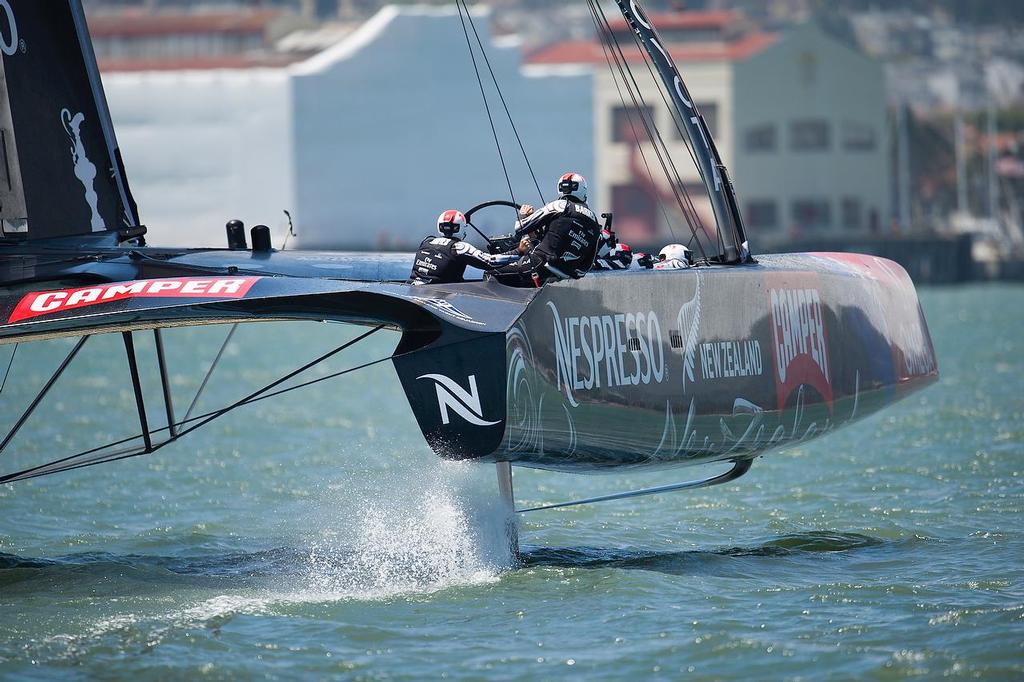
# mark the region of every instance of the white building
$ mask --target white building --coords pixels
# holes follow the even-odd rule
[[[756,245],[782,241],[788,237],[833,231],[878,229],[889,212],[889,169],[883,68],[807,23],[783,35],[760,33],[737,12],[685,12],[652,17],[716,140],[720,152],[734,179],[748,229]],[[631,119],[599,45],[595,41],[555,44],[530,56],[526,69],[535,74],[591,70],[594,75],[595,145],[599,196],[609,197],[620,235],[638,244],[652,244],[672,237],[658,204],[674,206],[670,190],[649,143],[643,143],[651,175],[636,149],[634,132],[646,137],[635,114]],[[670,152],[706,226],[714,224],[706,194],[687,150],[624,22],[612,25]],[[678,210],[668,216],[677,237],[689,233]]]
[[[178,71],[117,71],[104,73],[104,82],[131,185],[154,244],[224,245],[224,221],[237,216],[250,225],[263,222],[283,234],[285,208],[294,214],[300,246],[345,248],[412,247],[431,229],[439,212],[509,196],[457,12],[451,7],[387,7],[334,46],[302,62],[279,68],[219,68]],[[587,75],[529,78],[522,76],[520,49],[514,41],[492,39],[484,16],[477,14],[477,26],[544,193],[550,200],[556,179],[567,170],[593,173],[591,81]],[[540,200],[495,92],[488,86],[491,105],[518,201],[537,204]],[[511,227],[512,211],[497,211],[482,217],[482,226],[497,231]]]
[[[766,241],[831,232],[860,233],[881,231],[891,215],[889,150],[884,72],[880,65],[825,34],[813,24],[805,24],[782,37],[777,43],[737,65],[733,80],[735,108],[732,119],[737,140],[731,166],[751,234]]]

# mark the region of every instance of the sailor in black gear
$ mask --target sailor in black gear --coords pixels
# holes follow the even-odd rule
[[[587,184],[584,177],[576,173],[567,173],[560,178],[558,185],[560,197],[517,223],[516,234],[532,236],[535,245],[516,262],[493,271],[490,276],[503,284],[521,287],[540,286],[550,280],[582,278],[593,266],[601,237],[601,229],[596,215],[587,205]]]
[[[519,257],[517,253],[492,255],[483,252],[467,242],[463,241],[467,222],[465,216],[459,211],[449,210],[439,215],[437,228],[439,235],[425,238],[416,254],[409,283],[418,285],[425,284],[442,284],[463,282],[466,268],[470,266],[488,271],[514,261]]]
[[[629,269],[633,261],[633,255],[630,247],[626,244],[619,242],[613,230],[606,228],[601,230],[601,237],[593,268],[595,270],[624,270]]]
[[[600,255],[595,259],[594,270],[629,270],[633,262],[633,255],[629,246],[625,244],[617,244],[605,255]]]

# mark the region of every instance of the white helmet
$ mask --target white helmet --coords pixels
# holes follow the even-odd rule
[[[465,235],[465,230],[467,222],[464,214],[456,210],[447,210],[438,216],[437,225],[437,229],[440,234],[445,237],[457,239],[462,239]]]
[[[678,260],[686,263],[690,263],[690,252],[688,248],[681,244],[669,244],[660,251],[659,256],[660,261]]]
[[[559,180],[557,188],[560,196],[570,196],[584,203],[587,203],[588,191],[587,180],[581,174],[570,172],[563,175]]]

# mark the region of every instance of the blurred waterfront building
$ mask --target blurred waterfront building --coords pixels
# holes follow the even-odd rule
[[[157,244],[221,245],[225,220],[238,216],[248,224],[265,223],[283,234],[285,209],[292,211],[302,247],[410,248],[434,228],[436,215],[446,208],[468,208],[477,202],[509,196],[457,12],[453,7],[391,6],[361,24],[338,23],[297,29],[275,40],[275,17],[266,14],[266,24],[238,33],[234,26],[209,33],[196,29],[215,50],[208,54],[181,53],[190,31],[193,24],[171,17],[166,24],[174,30],[150,32],[143,43],[127,43],[124,30],[109,27],[95,14],[89,24],[102,27],[98,41],[106,88],[128,173],[143,218]],[[477,15],[477,27],[546,198],[552,199],[554,180],[568,169],[593,174],[591,84],[588,76],[524,77],[521,72],[521,48],[514,38],[492,36],[484,13]],[[541,202],[492,86],[487,89],[518,202]],[[510,230],[512,211],[481,214],[481,229]]]
[[[92,14],[89,18],[90,31],[97,58],[105,70],[128,70],[250,67],[286,64],[291,58],[274,50],[274,41],[301,26],[308,25],[296,15],[274,10],[249,11],[207,11],[191,13],[180,12],[159,14],[127,11]]]
[[[882,66],[827,35],[811,23],[780,34],[761,32],[740,13],[728,11],[690,11],[653,17],[718,145],[723,158],[734,178],[747,225],[756,244],[777,243],[796,237],[878,232],[891,213],[885,81]],[[594,73],[594,139],[599,195],[609,197],[620,235],[639,244],[668,239],[671,233],[657,203],[672,206],[670,186],[655,172],[653,182],[635,148],[636,134],[644,138],[641,121],[623,104],[599,42],[588,40],[557,43],[531,54],[525,68],[531,75]],[[676,162],[706,224],[713,224],[703,185],[625,22],[611,24],[636,75],[645,100]],[[682,217],[670,213],[668,219],[681,228]]]

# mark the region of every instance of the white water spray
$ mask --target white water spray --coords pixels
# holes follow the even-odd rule
[[[377,599],[412,593],[427,593],[450,587],[479,584],[496,580],[501,572],[515,563],[507,535],[509,519],[496,491],[493,469],[465,464],[439,462],[428,468],[391,474],[381,483],[379,472],[374,476],[378,489],[369,491],[365,485],[337,487],[341,498],[311,546],[307,579],[309,590],[326,598]]]

